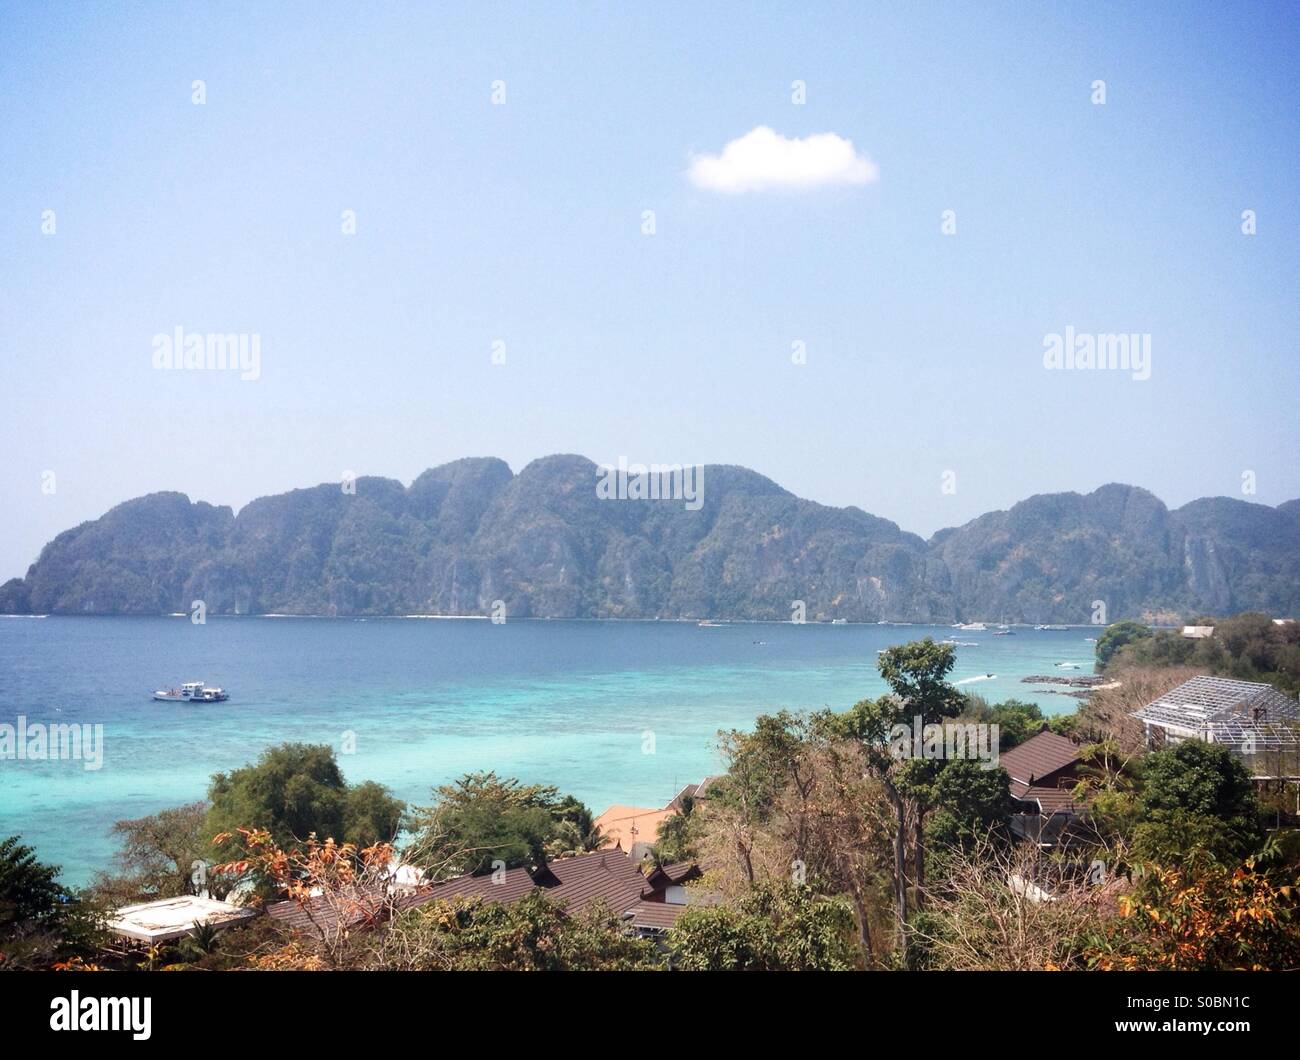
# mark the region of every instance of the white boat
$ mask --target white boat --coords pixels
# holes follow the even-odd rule
[[[154,692],[152,697],[155,701],[176,702],[220,702],[228,700],[229,695],[223,688],[206,686],[202,681],[184,683],[178,688],[161,689]]]
[[[988,628],[984,622],[974,622],[972,623],[959,623],[954,628],[966,631],[984,631]]]
[[[837,618],[832,620],[832,625],[843,625],[847,624],[847,620],[843,618]]]
[[[1068,630],[1068,627],[1063,625],[1049,624],[1035,625],[1035,630],[1046,631],[1064,631]]]

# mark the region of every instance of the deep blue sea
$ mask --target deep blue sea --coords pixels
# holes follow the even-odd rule
[[[111,823],[203,797],[210,775],[252,762],[266,747],[290,740],[330,744],[350,781],[377,780],[411,803],[426,804],[431,788],[470,770],[490,769],[575,794],[598,813],[610,803],[662,806],[684,785],[718,769],[717,730],[749,727],[758,714],[782,708],[844,708],[885,691],[875,667],[877,649],[927,635],[964,641],[952,679],[994,702],[1013,697],[1037,702],[1052,714],[1075,709],[1076,699],[1019,681],[1029,674],[1090,674],[1095,630],[1039,631],[1020,628],[1013,637],[924,626],[743,624],[704,628],[688,623],[446,620],[213,617],[196,626],[187,618],[70,617],[0,618],[0,722],[103,724],[103,767],[89,771],[81,761],[0,761],[0,836],[19,832],[44,861],[62,865],[64,882],[81,885],[112,859]],[[201,705],[152,702],[151,690],[193,680],[222,685],[232,694],[226,703]],[[348,733],[354,734],[355,753],[341,753]]]

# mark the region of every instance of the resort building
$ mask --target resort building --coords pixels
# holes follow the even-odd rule
[[[600,831],[602,847],[617,847],[637,861],[648,855],[649,849],[657,840],[659,825],[665,820],[675,815],[677,811],[672,808],[653,808],[613,805],[608,808],[595,819],[594,824]]]
[[[1009,819],[1013,834],[1042,846],[1053,846],[1063,841],[1068,829],[1078,821],[1083,809],[1072,792],[1080,780],[1078,769],[1080,761],[1079,747],[1072,740],[1045,730],[1007,751],[1000,753],[998,763],[1010,776],[1010,790],[1017,807]]]
[[[643,875],[638,863],[617,848],[607,848],[552,861],[535,870],[520,867],[480,876],[465,875],[409,893],[373,894],[344,903],[328,902],[320,898],[271,902],[265,909],[270,918],[296,930],[323,934],[339,930],[341,917],[345,928],[370,926],[386,917],[439,900],[472,899],[510,904],[535,891],[543,891],[548,898],[575,914],[599,902],[620,916],[637,935],[652,936],[666,932],[695,897],[683,885],[701,874],[693,863],[657,867],[648,875]]]
[[[668,804],[661,808],[631,806],[616,804],[609,807],[598,816],[593,823],[599,830],[602,840],[602,846],[621,849],[635,861],[641,861],[650,855],[650,848],[658,841],[658,829],[663,822],[677,814],[687,812],[687,806],[707,798],[711,785],[719,778],[708,775],[700,783],[685,785]]]
[[[1181,636],[1188,639],[1204,639],[1212,637],[1215,629],[1215,626],[1193,625],[1185,625],[1182,629]]]
[[[180,896],[128,906],[115,911],[107,921],[107,929],[120,940],[128,944],[150,946],[177,940],[192,934],[200,924],[220,931],[258,916],[258,910],[198,896]]]
[[[1293,752],[1300,748],[1300,703],[1268,684],[1209,676],[1197,676],[1178,686],[1130,715],[1144,724],[1149,748],[1153,749],[1193,739],[1227,746],[1249,762],[1267,752]]]

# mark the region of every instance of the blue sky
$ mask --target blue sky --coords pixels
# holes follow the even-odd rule
[[[857,505],[923,534],[1037,493],[1134,482],[1175,506],[1205,494],[1241,495],[1242,472],[1253,470],[1262,504],[1299,497],[1300,310],[1298,13],[1295,5],[801,5],[458,5],[436,10],[396,3],[376,13],[312,5],[0,5],[0,525],[0,578],[22,573],[49,537],[130,497],[166,488],[237,508],[257,496],[360,472],[403,479],[462,455],[499,455],[515,468],[550,452],[581,452],[598,461],[739,462],[818,502]],[[762,125],[789,139],[833,132],[875,167],[870,181],[730,194],[692,182],[691,163]],[[1044,370],[1043,337],[1066,329],[1151,334],[1152,376]],[[151,338],[175,328],[260,335],[262,375],[153,370]],[[1244,209],[1256,211],[1258,235],[1241,234]],[[940,233],[942,211],[956,211],[957,234]],[[341,234],[341,211],[351,209],[358,231]],[[806,104],[791,103],[793,81],[806,82]],[[207,103],[192,103],[193,80],[206,82]],[[790,362],[794,341],[806,343],[807,364]],[[491,364],[493,341],[505,342],[506,364]],[[41,233],[44,210],[55,210],[56,233]],[[1107,82],[1104,106],[1090,100],[1097,79]]]

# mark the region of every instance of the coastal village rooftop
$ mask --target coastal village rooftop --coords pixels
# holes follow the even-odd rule
[[[197,923],[222,930],[258,916],[257,910],[198,896],[180,896],[128,906],[116,911],[107,922],[108,929],[120,938],[128,941],[152,945],[181,938],[192,934]]]

